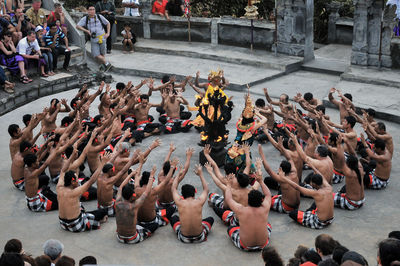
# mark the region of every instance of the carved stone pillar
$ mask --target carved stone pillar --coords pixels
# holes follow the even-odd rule
[[[151,13],[152,3],[152,1],[150,0],[141,0],[140,3],[141,3],[140,5],[143,18],[143,35],[145,39],[150,39],[151,37],[151,33],[149,17]]]
[[[328,42],[330,43],[334,43],[336,40],[336,23],[340,17],[339,13],[339,9],[343,6],[340,2],[337,2],[333,1],[333,2],[326,5],[329,13],[328,32]]]
[[[314,44],[313,39],[314,35],[313,30],[314,0],[277,0],[277,51],[281,53],[298,56],[303,56],[305,61],[313,60],[314,56]]]
[[[368,65],[368,12],[370,8],[373,1],[371,0],[353,0],[354,6],[355,4],[354,18],[353,37],[352,50],[351,63],[357,65]]]

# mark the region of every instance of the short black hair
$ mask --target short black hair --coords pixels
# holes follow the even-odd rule
[[[193,186],[189,184],[186,184],[181,187],[181,192],[184,199],[192,197],[196,196],[195,195],[195,191],[196,191],[194,187]]]
[[[75,171],[69,170],[71,171],[67,171],[64,176],[64,186],[67,187],[71,185],[72,183],[72,179],[74,179],[76,175]]]
[[[259,207],[262,205],[262,201],[263,203],[265,197],[260,191],[252,189],[248,194],[248,205],[252,207]]]
[[[113,164],[109,163],[107,163],[103,166],[102,171],[104,173],[108,173],[109,170],[113,168]]]
[[[322,157],[327,157],[329,155],[329,151],[327,147],[324,145],[319,145],[316,150],[319,156]]]
[[[93,122],[97,127],[98,125],[98,124],[103,116],[104,115],[99,115],[101,114],[97,115],[93,118]]]
[[[24,161],[25,165],[27,165],[29,167],[37,161],[37,156],[34,154],[28,154],[24,157]]]
[[[123,27],[132,27],[130,23],[124,23]]]
[[[265,103],[264,99],[258,98],[255,103],[256,107],[265,107]]]
[[[400,231],[392,231],[388,234],[388,238],[394,238],[400,240]]]
[[[87,256],[83,258],[79,261],[79,266],[88,265],[97,265],[97,261],[95,257],[93,256]]]
[[[325,256],[330,255],[332,254],[334,249],[337,245],[337,241],[334,240],[330,235],[326,234],[319,234],[315,239],[315,248],[320,250],[323,255]]]
[[[379,257],[383,266],[388,266],[393,262],[397,260],[400,260],[400,251],[399,253],[400,247],[400,240],[398,240],[393,238],[389,238],[382,241],[378,244],[378,251]]]
[[[99,98],[100,102],[106,93],[107,94],[108,93],[104,92],[100,94]]]
[[[9,240],[8,240],[4,247],[4,253],[20,253],[22,250],[22,242],[20,240],[16,239],[11,239]]]
[[[353,98],[351,94],[347,93],[345,93],[344,96],[352,102]]]
[[[88,3],[86,7],[88,9],[91,7],[95,7],[95,4],[91,3]]]
[[[52,27],[56,27],[57,26],[56,23],[52,22],[48,24],[48,26],[51,30]]]
[[[141,100],[149,100],[149,96],[146,94],[141,94],[140,97]]]
[[[55,265],[58,266],[68,266],[72,265],[71,266],[75,265],[75,260],[73,258],[63,255],[65,256],[63,256],[59,259]]]
[[[238,182],[240,186],[240,187],[245,188],[249,185],[250,181],[249,177],[248,175],[243,173],[244,172],[239,172],[241,173],[238,173],[236,177]]]
[[[29,150],[32,146],[32,144],[30,142],[26,141],[22,141],[20,144],[19,149],[20,153],[23,153],[24,151]]]
[[[376,138],[374,142],[375,148],[378,148],[382,150],[385,150],[386,146],[385,142],[381,139],[380,138]]]
[[[76,103],[79,99],[80,98],[76,97],[72,99],[70,103],[71,108],[74,109],[76,108]]]
[[[288,161],[287,160],[283,160],[280,165],[280,169],[281,167],[283,171],[286,175],[290,173],[291,171],[291,163]]]
[[[349,251],[349,249],[341,245],[339,245],[335,247],[332,253],[332,257],[337,263],[341,263],[343,255],[348,251]]]
[[[321,186],[323,183],[323,177],[319,174],[313,174],[311,177],[311,182],[319,186]]]
[[[170,76],[169,75],[165,75],[161,78],[163,79],[161,80],[163,84],[164,84],[170,81]]]
[[[32,115],[30,114],[25,114],[22,119],[24,124],[25,124],[26,127],[29,123],[32,117]]]
[[[14,133],[15,135],[18,131],[19,127],[17,124],[11,124],[10,126],[9,124],[8,131],[9,135],[12,137],[14,137]]]
[[[285,103],[288,103],[289,100],[289,96],[287,94],[284,93],[280,95],[285,97],[284,98]]]
[[[318,266],[337,266],[341,265],[337,263],[334,259],[330,258],[329,258],[327,259],[326,259],[322,261],[321,260],[318,264]]]
[[[135,191],[134,190],[134,186],[128,183],[128,184],[125,185],[122,189],[122,197],[126,200],[130,200],[132,197]]]
[[[313,94],[310,92],[308,92],[304,94],[304,98],[307,102],[313,99]]]
[[[22,254],[14,253],[3,253],[0,258],[0,265],[5,266],[24,266],[24,261],[21,255]]]
[[[265,246],[262,250],[262,257],[264,262],[266,266],[284,266],[283,261],[281,257],[275,248],[271,246]]]
[[[59,100],[57,98],[52,98],[54,99],[51,99],[50,104],[51,106],[54,100],[55,104],[56,106],[59,102]]]
[[[164,175],[167,175],[169,173],[171,166],[170,161],[165,161],[163,165],[163,171]]]
[[[140,180],[140,184],[139,182],[140,187],[144,187],[143,186],[148,184],[150,175],[150,172],[147,171],[143,171],[142,176]]]
[[[117,91],[121,91],[125,89],[126,85],[123,83],[122,82],[118,82],[116,85],[116,87]]]
[[[224,166],[225,174],[227,175],[231,174],[235,174],[236,176],[237,168],[236,170],[236,165],[233,163],[226,163]]]
[[[303,263],[308,261],[313,263],[317,265],[321,261],[321,257],[320,256],[316,251],[312,249],[308,249],[303,255],[301,259]]]
[[[377,124],[379,129],[382,130],[386,131],[386,127],[384,123],[382,122],[378,122]]]
[[[339,134],[335,132],[331,132],[329,136],[329,139],[328,140],[335,146],[337,145],[337,141]]]
[[[357,121],[355,117],[350,115],[350,116],[345,117],[346,121],[350,124],[352,128],[354,127]]]
[[[376,111],[374,109],[370,108],[369,107],[366,111],[369,116],[375,117],[376,115]]]
[[[73,121],[74,123],[74,119],[72,117],[68,116],[64,117],[61,121],[61,126],[68,127]]]
[[[316,110],[319,111],[321,111],[324,115],[326,111],[326,110],[325,106],[321,105],[317,105]]]
[[[35,35],[35,32],[33,30],[29,30],[26,32],[26,36],[29,36],[33,34]]]

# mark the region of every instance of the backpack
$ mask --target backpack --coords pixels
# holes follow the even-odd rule
[[[107,25],[103,23],[103,22],[97,14],[95,14],[95,19],[99,20],[105,32],[107,32]],[[89,15],[85,15],[86,22],[85,25],[85,29],[88,29]],[[89,41],[91,37],[91,36],[85,33],[85,42]]]

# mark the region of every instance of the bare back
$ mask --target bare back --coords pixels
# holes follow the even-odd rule
[[[269,207],[265,203],[259,207],[252,207],[248,206],[246,207],[242,207],[235,213],[240,221],[240,239],[243,244],[248,247],[263,246],[265,245],[269,238],[269,234],[267,228],[268,223]]]
[[[151,191],[144,201],[142,206],[139,208],[137,216],[138,221],[143,222],[149,222],[154,220],[156,216],[155,205],[155,204],[157,200],[157,194],[152,191]],[[136,190],[137,197],[139,197],[145,192],[146,188],[147,187],[137,187]]]
[[[122,236],[129,237],[130,237],[136,234],[136,225],[137,221],[136,217],[137,213],[137,209],[135,207],[134,203],[128,202],[124,200],[122,201],[118,201],[116,204],[115,209],[116,215],[117,233]]]
[[[11,167],[11,176],[13,181],[17,181],[23,177],[24,177],[24,161],[22,156],[20,152],[17,152],[14,156]]]
[[[78,217],[81,211],[80,202],[80,195],[78,196],[72,196],[72,194],[73,188],[67,187],[58,187],[57,190],[57,196],[59,207],[59,217],[62,219],[67,219],[69,220],[74,219]]]
[[[201,234],[203,230],[202,221],[202,211],[203,203],[198,199],[190,198],[186,198],[188,199],[183,199],[176,202],[178,209],[180,218],[181,226],[181,231],[184,236],[189,237],[193,236],[197,236]]]

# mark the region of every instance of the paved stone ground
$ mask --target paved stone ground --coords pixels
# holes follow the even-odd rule
[[[65,254],[71,256],[77,260],[87,255],[94,255],[101,264],[158,265],[257,265],[261,265],[260,253],[245,253],[234,247],[227,235],[226,228],[206,204],[203,209],[203,216],[213,216],[216,221],[206,243],[187,245],[178,241],[170,226],[158,229],[151,238],[138,245],[124,245],[117,242],[115,233],[116,227],[113,217],[97,231],[75,234],[63,231],[59,226],[57,212],[47,213],[32,213],[27,208],[23,194],[15,189],[11,182],[7,126],[11,123],[22,125],[22,116],[26,113],[40,112],[54,97],[71,99],[77,90],[73,90],[52,96],[42,98],[0,117],[0,122],[3,126],[3,133],[0,137],[0,150],[3,155],[0,165],[1,180],[0,191],[3,201],[0,207],[1,218],[0,223],[0,245],[4,245],[9,238],[21,238],[25,250],[36,256],[42,254],[42,245],[48,238],[60,239],[65,245]],[[400,167],[398,163],[399,151],[395,149],[391,183],[385,191],[366,191],[366,204],[362,209],[354,212],[335,209],[335,222],[328,228],[320,231],[304,228],[294,223],[287,215],[271,213],[269,218],[273,228],[270,244],[277,248],[286,261],[290,258],[299,244],[304,244],[312,248],[316,236],[321,233],[328,233],[347,247],[364,255],[371,265],[375,264],[377,243],[386,237],[391,230],[399,230],[398,223],[400,216],[398,209],[398,197],[400,182],[398,178]],[[334,76],[304,72],[297,72],[288,76],[280,78],[262,85],[268,86],[274,95],[287,91],[291,95],[298,89],[303,92],[307,90],[313,91],[317,97],[323,97],[331,85],[338,80]],[[185,148],[194,146],[195,152],[191,166],[198,162],[198,153],[201,149],[197,144],[199,136],[194,129],[186,134],[159,136],[164,144],[152,153],[144,168],[149,170],[154,163],[159,167],[168,149],[169,143],[174,141],[178,147],[175,155],[183,162],[185,158]],[[243,107],[243,92],[228,92],[228,96],[233,94],[235,106],[233,117],[228,126],[231,132],[229,139],[232,141],[235,135],[235,123]],[[262,147],[273,168],[277,169],[282,159],[269,143]],[[400,135],[399,125],[386,122],[388,131],[392,133],[397,147],[397,140]],[[183,182],[191,183],[201,191],[200,181],[190,170]],[[115,80],[126,82],[131,79],[136,85],[141,79],[137,77],[114,76]],[[339,114],[337,110],[327,109],[328,114],[337,122]],[[206,172],[206,179],[209,183],[211,192],[219,192]],[[134,148],[144,148],[152,141],[150,137]],[[308,199],[302,199],[301,209],[307,208],[312,202]],[[87,210],[95,208],[97,202],[83,203]],[[184,95],[193,103],[193,91],[189,90]],[[253,158],[257,157],[257,144],[252,146]],[[260,86],[252,89],[255,94],[263,94]],[[160,98],[156,93],[150,102],[158,102]],[[97,109],[92,107],[91,114],[97,114]],[[156,112],[152,109],[152,114],[157,118]],[[335,190],[339,189],[341,185],[336,185]],[[60,114],[59,120],[64,116]],[[358,126],[357,131],[362,132]],[[259,96],[254,95],[254,100]]]

